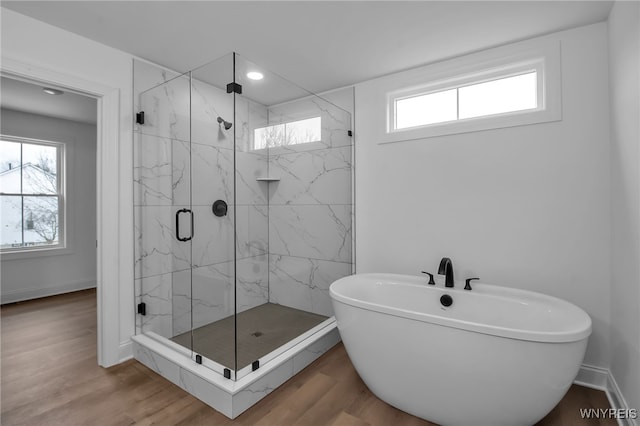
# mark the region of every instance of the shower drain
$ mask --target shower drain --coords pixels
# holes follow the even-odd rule
[[[257,331],[251,334],[251,335],[255,337],[259,337],[263,335],[263,333],[259,331]]]

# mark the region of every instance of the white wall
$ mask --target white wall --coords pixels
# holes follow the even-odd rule
[[[1,134],[62,142],[66,144],[67,163],[66,184],[67,247],[73,252],[67,254],[32,257],[19,259],[11,259],[7,256],[2,256],[1,269],[1,285],[0,292],[3,303],[55,294],[85,288],[95,287],[96,271],[96,125],[83,123],[10,110],[1,109]]]
[[[119,182],[104,182],[104,185],[117,184],[120,197],[118,201],[118,218],[119,228],[112,231],[118,233],[119,251],[117,258],[119,277],[117,281],[101,283],[111,289],[118,288],[118,308],[107,312],[118,312],[110,315],[109,322],[118,324],[120,345],[119,358],[123,359],[131,356],[130,336],[134,334],[133,254],[132,132],[133,128],[132,105],[132,56],[88,39],[3,8],[1,12],[1,51],[3,63],[9,60],[45,69],[65,75],[70,75],[92,83],[98,83],[118,91],[120,100],[118,142]],[[113,363],[113,359],[103,361],[108,364]]]
[[[609,365],[609,324],[610,224],[609,191],[610,186],[607,51],[607,26],[601,23],[543,37],[561,41],[563,119],[555,122],[438,137],[380,145],[376,110],[377,88],[392,79],[402,81],[404,72],[356,85],[356,236],[358,272],[389,272],[419,275],[421,270],[436,272],[439,261],[444,256],[452,257],[456,279],[480,276],[483,282],[538,291],[566,299],[585,309],[593,319],[593,330],[584,363],[605,367]]]
[[[623,394],[629,407],[640,407],[640,170],[640,129],[640,4],[636,2],[618,2],[614,5],[609,17],[609,59],[611,110],[611,197],[612,223],[611,256],[612,275],[611,280],[611,371]]]

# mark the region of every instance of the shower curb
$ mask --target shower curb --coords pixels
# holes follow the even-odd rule
[[[329,350],[341,340],[335,320],[325,327],[276,357],[257,370],[236,381],[226,379],[219,374],[202,365],[196,363],[189,357],[164,345],[153,338],[143,335],[132,336],[134,358],[149,368],[226,416],[233,419],[248,409]]]

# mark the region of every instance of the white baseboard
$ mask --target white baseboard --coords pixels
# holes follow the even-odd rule
[[[611,404],[613,408],[620,408],[624,409],[635,408],[637,407],[630,407],[620,389],[613,375],[609,374],[608,379],[608,390],[609,388],[608,396]],[[626,426],[638,426],[637,419],[628,419],[622,422],[619,419],[618,424]],[[640,407],[636,408],[640,409]]]
[[[123,342],[120,343],[119,350],[119,359],[118,363],[121,363],[128,360],[133,358],[133,344],[132,340],[128,339],[127,341]]]
[[[583,364],[580,369],[574,383],[579,385],[604,391],[606,394],[610,404],[613,409],[627,410],[634,407],[629,407],[614,377],[608,369]],[[638,426],[638,423],[633,419],[617,419],[619,426]]]
[[[610,373],[608,369],[583,364],[580,369],[574,383],[587,387],[605,391],[607,391],[608,380]]]
[[[27,289],[22,289],[17,291],[7,292],[3,292],[0,296],[0,304],[12,303],[56,295],[92,288],[96,288],[96,279],[92,280],[84,280],[48,287],[43,287]]]

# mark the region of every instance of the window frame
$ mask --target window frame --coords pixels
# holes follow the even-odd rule
[[[390,93],[388,102],[394,106],[389,109],[390,115],[388,132],[401,132],[413,129],[446,124],[458,123],[462,123],[468,120],[475,120],[493,118],[500,116],[504,116],[530,113],[537,111],[544,110],[543,71],[543,64],[541,60],[529,63],[514,64],[511,66],[503,69],[495,70],[489,70],[486,72],[462,77],[458,80],[451,84],[442,85],[437,82],[422,88],[408,90]],[[476,117],[464,118],[402,128],[397,128],[397,102],[403,100],[415,97],[433,94],[453,90],[458,90],[470,86],[528,74],[534,72],[536,73],[536,108],[532,108],[521,110],[492,114],[488,114]],[[457,111],[459,117],[460,102],[458,93],[457,96]]]
[[[0,248],[0,253],[3,258],[14,259],[46,255],[63,254],[67,254],[72,252],[69,247],[69,238],[67,226],[67,174],[68,148],[66,143],[57,141],[36,139],[10,135],[0,134],[0,140],[10,142],[24,144],[48,146],[56,148],[56,160],[57,186],[55,195],[33,194],[5,192],[0,192],[0,195],[9,196],[22,197],[24,202],[24,197],[37,197],[41,196],[52,197],[57,197],[58,201],[58,244],[21,247]],[[22,223],[24,228],[24,216],[22,216]]]
[[[484,51],[421,67],[383,78],[378,90],[380,100],[384,107],[382,121],[380,143],[387,143],[441,136],[562,120],[561,89],[561,69],[560,42],[555,40],[531,40]],[[537,108],[515,111],[397,129],[395,125],[396,121],[396,101],[416,96],[425,95],[524,74],[536,71]]]

